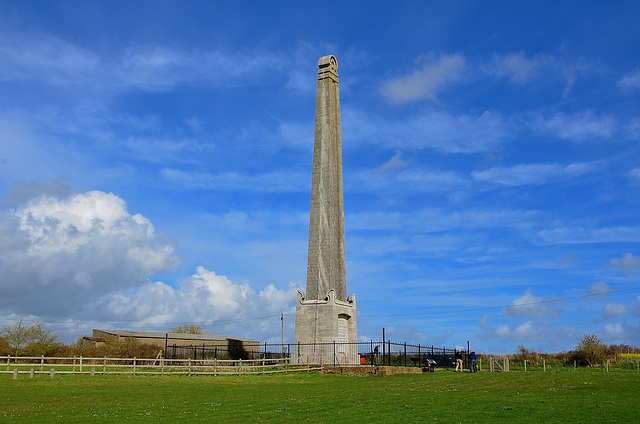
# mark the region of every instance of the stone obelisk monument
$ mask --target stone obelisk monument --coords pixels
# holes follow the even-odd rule
[[[329,55],[319,59],[316,106],[308,255],[306,294],[299,291],[296,306],[295,343],[293,359],[299,363],[327,363],[358,364],[356,311],[355,294],[347,297],[346,278],[341,136],[338,73],[338,65],[335,56]]]

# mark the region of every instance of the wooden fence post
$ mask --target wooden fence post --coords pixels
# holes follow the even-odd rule
[[[524,372],[528,371],[527,370],[527,361],[525,358],[524,363]]]
[[[91,370],[91,375],[92,377],[95,376],[95,367],[92,367]]]
[[[136,372],[136,357],[134,357],[133,362],[133,373],[135,376]]]
[[[30,378],[33,379],[35,375],[35,368],[31,368],[30,373]]]
[[[18,368],[15,368],[13,374],[13,380],[18,380],[18,372],[19,374]]]
[[[103,360],[103,370],[102,374],[105,375],[106,375],[106,355]]]
[[[83,371],[83,358],[84,357],[80,356],[79,367],[79,371],[81,375]]]
[[[54,368],[51,368],[50,371],[50,378],[53,379],[54,377],[54,372],[55,374]]]
[[[543,371],[546,371],[546,361],[547,360],[543,359]]]
[[[576,360],[574,360],[574,368],[573,366],[574,370],[575,371],[576,371],[576,367],[577,363],[576,365]]]
[[[7,358],[7,362],[6,371],[9,372],[10,370],[10,355],[8,355]]]
[[[43,372],[44,359],[44,355],[42,355],[41,358],[41,372]]]

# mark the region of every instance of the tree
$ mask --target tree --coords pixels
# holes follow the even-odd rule
[[[12,325],[8,325],[2,324],[2,329],[1,333],[14,351],[16,356],[18,356],[20,351],[31,342],[33,333],[33,326],[26,324],[23,317],[22,317]]]
[[[202,335],[206,334],[205,330],[200,324],[194,323],[190,323],[188,324],[184,324],[177,327],[169,331],[175,333]]]
[[[41,322],[37,322],[31,326],[31,339],[28,348],[29,355],[47,355],[58,347],[59,343],[59,336],[51,330],[45,328]]]
[[[576,347],[576,354],[577,360],[586,363],[590,366],[595,366],[607,359],[607,349],[602,340],[596,334],[591,334],[589,335],[584,335],[578,339],[578,344]]]
[[[13,351],[12,353],[17,356],[28,347],[28,353],[44,354],[54,348],[58,346],[58,335],[51,330],[46,329],[40,321],[33,324],[28,324],[22,316],[12,325],[0,324],[0,333],[8,343]]]

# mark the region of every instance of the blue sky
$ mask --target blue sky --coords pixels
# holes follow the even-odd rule
[[[7,323],[21,316],[46,323],[68,340],[99,327],[164,331],[186,322],[200,322],[209,332],[279,342],[280,314],[284,314],[286,340],[292,342],[296,291],[305,287],[317,60],[327,54],[337,55],[340,77],[348,292],[357,295],[359,339],[379,339],[384,326],[390,339],[431,345],[466,346],[467,339],[480,352],[511,353],[519,346],[550,352],[573,349],[580,335],[596,333],[607,343],[640,345],[640,161],[640,31],[638,2],[363,2],[219,2],[124,1],[0,2],[0,321]]]

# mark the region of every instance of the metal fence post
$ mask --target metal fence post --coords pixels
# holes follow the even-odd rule
[[[406,368],[407,364],[407,346],[405,341],[404,343],[404,365]]]

